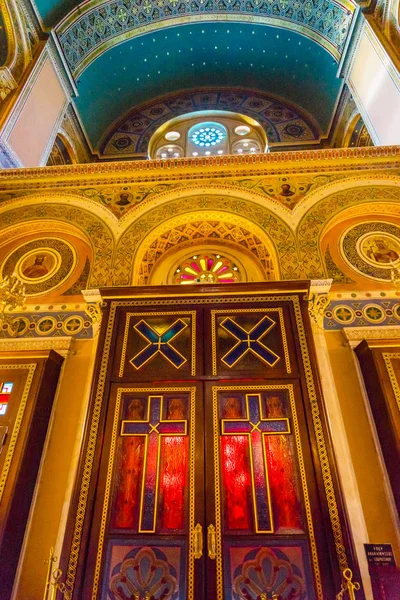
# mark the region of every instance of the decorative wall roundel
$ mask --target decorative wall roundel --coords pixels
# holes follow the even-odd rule
[[[10,253],[3,263],[2,272],[3,276],[15,273],[25,284],[26,292],[28,296],[41,294],[47,292],[63,283],[71,273],[76,264],[76,256],[75,251],[71,245],[65,241],[57,238],[43,238],[22,245]]]
[[[391,270],[395,264],[398,267],[400,259],[400,227],[390,223],[374,222],[368,222],[357,225],[346,231],[341,240],[341,250],[344,258],[351,267],[365,276],[376,279],[387,281],[391,281]]]

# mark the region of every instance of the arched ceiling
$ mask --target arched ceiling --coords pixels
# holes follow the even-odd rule
[[[319,40],[321,44],[329,46],[332,53],[340,55],[350,26],[356,3],[351,0],[242,0],[192,0],[188,2],[184,0],[90,0],[79,3],[75,0],[36,0],[37,9],[46,27],[56,27],[62,47],[73,70],[72,64],[87,58],[92,52],[96,53],[101,46],[118,43],[122,40],[166,26],[173,26],[184,22],[233,21],[260,23],[287,27]]]
[[[336,77],[338,65],[331,54],[314,41],[300,34],[276,27],[241,23],[212,23],[188,24],[156,31],[126,41],[105,51],[85,69],[77,79],[79,96],[75,101],[79,115],[94,148],[111,125],[134,107],[166,94],[207,86],[218,88],[238,87],[255,90],[281,97],[312,116],[324,134],[328,131],[340,93],[342,81]]]

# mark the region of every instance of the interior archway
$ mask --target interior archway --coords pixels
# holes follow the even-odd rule
[[[278,265],[272,243],[262,231],[254,232],[245,219],[230,219],[228,214],[191,213],[181,218],[176,218],[169,221],[167,226],[161,225],[148,235],[137,250],[133,272],[133,279],[132,283],[140,285],[173,283],[174,268],[186,257],[208,252],[228,256],[241,267],[241,279],[245,281],[263,281],[277,279]]]

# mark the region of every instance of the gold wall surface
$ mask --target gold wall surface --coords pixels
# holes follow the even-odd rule
[[[88,246],[87,253],[91,267],[84,287],[141,284],[152,280],[140,280],[139,274],[144,270],[148,277],[162,258],[162,253],[149,265],[146,253],[155,241],[189,222],[196,224],[192,229],[193,238],[199,238],[198,224],[218,221],[232,229],[232,244],[243,247],[243,230],[253,232],[275,258],[274,270],[278,279],[319,278],[330,275],[320,242],[322,235],[326,237],[339,215],[342,222],[354,217],[355,209],[367,221],[374,212],[375,219],[393,221],[400,196],[400,149],[396,147],[369,147],[266,154],[253,156],[236,156],[97,164],[73,165],[36,169],[0,171],[0,262],[6,259],[11,238],[35,231],[41,237],[48,236],[50,231],[62,238],[65,227]],[[72,287],[82,273],[77,271],[68,284]],[[382,284],[370,277],[366,287]]]
[[[261,270],[267,256],[275,280],[308,279],[332,279],[335,303],[329,320],[338,330],[326,333],[329,357],[339,400],[360,500],[360,507],[370,542],[391,542],[400,561],[400,549],[379,459],[351,351],[344,343],[340,328],[348,323],[334,320],[345,296],[348,307],[353,293],[374,298],[374,302],[390,299],[392,315],[380,324],[400,327],[399,296],[392,283],[387,261],[383,266],[365,257],[363,269],[354,249],[346,247],[347,232],[360,231],[364,237],[376,232],[392,241],[385,260],[400,249],[400,147],[368,147],[257,155],[79,165],[0,171],[0,266],[2,274],[36,248],[60,255],[60,265],[54,274],[29,287],[28,299],[17,315],[27,321],[18,336],[33,348],[40,337],[59,339],[71,334],[74,340],[64,367],[52,428],[49,436],[16,589],[16,598],[42,599],[49,547],[54,546],[60,552],[81,445],[83,424],[86,413],[96,337],[85,307],[88,301],[96,314],[95,297],[82,296],[81,290],[111,286],[162,283],[157,274],[174,264],[173,256],[183,257],[193,243],[208,249],[211,243],[239,258],[251,281],[270,278]],[[10,340],[11,334],[3,329],[0,336]],[[81,324],[74,330],[74,318]]]
[[[350,450],[349,460],[352,462],[359,490],[363,513],[369,536],[369,543],[391,543],[395,552],[397,561],[400,561],[400,546],[396,522],[383,485],[384,472],[382,463],[377,453],[366,405],[366,401],[361,387],[356,365],[357,359],[351,347],[347,344],[341,331],[325,333],[331,363]]]
[[[38,600],[43,598],[47,567],[46,562],[50,548],[54,547],[58,557],[65,530],[69,502],[80,453],[80,448],[89,393],[95,348],[95,340],[81,341],[73,341],[66,357],[54,406],[53,417],[48,436],[33,507],[28,526],[23,557],[20,563],[14,594],[16,598]]]

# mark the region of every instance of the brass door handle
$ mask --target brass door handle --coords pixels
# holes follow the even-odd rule
[[[214,525],[209,524],[207,532],[207,538],[208,556],[210,559],[215,560],[216,556],[216,531]]]
[[[193,530],[192,535],[192,547],[193,557],[196,559],[200,559],[203,554],[203,533],[202,526],[198,523]]]

